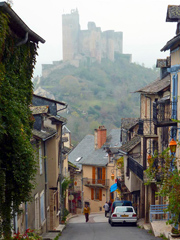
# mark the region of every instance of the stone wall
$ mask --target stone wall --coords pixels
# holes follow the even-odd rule
[[[100,63],[102,58],[106,58],[114,62],[114,52],[122,53],[123,33],[121,32],[114,32],[114,30],[110,30],[102,32],[100,27],[96,27],[96,24],[93,22],[88,22],[88,30],[80,30],[79,19],[79,15],[77,10],[72,10],[70,14],[63,14],[62,17],[63,39],[63,61],[69,61],[77,59],[77,55],[80,55],[92,58],[95,58]]]

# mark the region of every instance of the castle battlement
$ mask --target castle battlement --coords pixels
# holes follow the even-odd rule
[[[62,17],[63,41],[63,62],[68,61],[73,62],[71,61],[79,59],[86,57],[95,59],[100,63],[102,58],[106,58],[114,62],[114,56],[115,52],[122,54],[123,50],[123,32],[116,32],[113,30],[109,30],[102,32],[100,27],[96,27],[96,24],[93,22],[88,22],[87,30],[81,30],[79,22],[79,14],[77,9],[75,10],[71,10],[71,14],[63,14]]]

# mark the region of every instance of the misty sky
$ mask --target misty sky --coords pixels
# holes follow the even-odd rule
[[[30,28],[39,35],[46,40],[45,44],[39,44],[38,57],[34,76],[41,75],[41,64],[52,63],[52,61],[62,60],[62,13],[70,13],[71,9],[77,8],[79,12],[81,29],[87,29],[87,25],[88,21],[92,21],[96,23],[96,26],[101,27],[102,31],[108,30],[123,31],[123,53],[127,53],[132,54],[132,61],[140,64],[144,63],[146,67],[151,67],[156,64],[156,58],[165,58],[169,55],[169,51],[164,53],[159,50],[166,44],[166,42],[175,36],[176,27],[176,23],[165,22],[168,5],[179,5],[180,3],[178,0],[126,0],[55,0],[51,1],[47,0],[13,0],[12,8],[27,25]]]

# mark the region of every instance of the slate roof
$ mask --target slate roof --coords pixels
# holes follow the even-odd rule
[[[98,166],[102,166],[102,167],[107,165],[108,163],[108,155],[104,149],[102,148],[95,150],[84,159],[83,158],[80,162],[80,164],[85,165]]]
[[[138,135],[134,137],[129,141],[121,146],[119,149],[120,150],[126,153],[128,153],[130,151],[141,142],[141,137]]]
[[[121,121],[121,128],[128,130],[129,130],[137,124],[139,123],[139,118],[122,118]]]
[[[121,146],[120,139],[120,129],[112,129],[107,137],[107,141],[106,142],[101,148],[96,150],[94,148],[93,150],[88,156],[82,159],[81,159],[79,163],[83,165],[101,166],[106,166],[108,163],[108,154],[106,151],[107,144],[109,146],[110,146],[114,147],[115,145],[120,147]]]
[[[121,145],[120,140],[120,136],[121,132],[120,128],[116,129],[112,129],[107,137],[107,140],[105,144],[105,146],[107,142],[108,143],[110,147],[120,147]]]
[[[171,63],[170,62],[170,57],[165,58],[167,59],[157,59],[156,66],[158,68],[165,68],[170,67]]]
[[[49,119],[51,119],[53,124],[54,122],[56,125],[57,122],[66,123],[67,123],[67,119],[61,116],[60,115],[56,116],[49,115]]]
[[[41,43],[45,43],[45,40],[38,35],[29,28],[22,20],[13,10],[6,2],[0,2],[0,8],[3,12],[8,13],[9,17],[9,25],[12,31],[16,33],[20,38],[24,39],[24,38],[27,32],[28,34],[28,40],[38,43],[40,41]]]
[[[165,46],[161,49],[161,51],[165,51],[170,49],[175,46],[180,42],[180,33],[178,34],[173,38],[167,42]]]
[[[135,92],[143,93],[152,94],[156,94],[168,87],[170,86],[170,74],[168,74],[165,78],[161,79],[158,78],[158,79],[151,83],[146,86],[145,87],[138,90]]]
[[[30,109],[31,110],[33,115],[43,114],[44,113],[48,113],[49,109],[50,108],[46,105],[47,106],[31,106]]]
[[[168,5],[167,13],[166,18],[166,22],[178,22],[179,19],[180,21],[180,5]]]
[[[94,151],[94,136],[92,135],[86,135],[78,145],[73,149],[72,150],[69,154],[68,157],[68,161],[75,165],[81,169],[82,169],[82,165],[78,164],[80,163],[76,161],[78,158],[81,158],[82,161],[83,159],[84,158],[88,156],[88,155]]]
[[[35,129],[32,130],[33,136],[37,137],[38,138],[42,139],[42,141],[45,141],[54,136],[57,132],[55,129],[51,128],[47,127],[49,128],[44,128],[44,129],[40,131]]]

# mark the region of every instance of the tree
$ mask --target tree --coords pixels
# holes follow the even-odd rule
[[[16,45],[19,40],[11,31],[9,25],[9,17],[0,10],[0,237],[3,233],[5,239],[10,239],[11,231],[11,221],[15,212],[19,212],[19,205],[23,202],[28,202],[31,198],[31,191],[34,187],[35,183],[35,176],[37,167],[33,149],[30,141],[33,124],[33,118],[29,106],[31,103],[33,89],[31,79],[36,60],[37,50],[37,44],[27,41],[26,44],[19,46]]]

